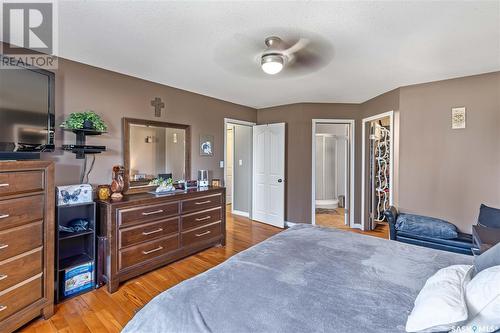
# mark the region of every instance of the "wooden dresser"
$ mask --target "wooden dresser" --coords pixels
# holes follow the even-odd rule
[[[55,201],[54,186],[54,168],[52,162],[44,161],[0,162],[0,332],[12,332],[34,318],[42,315],[47,319],[53,314],[54,308],[53,304],[54,296],[53,290],[54,282],[54,212]]]
[[[207,189],[195,189],[164,196],[157,196],[147,193],[125,195],[121,201],[98,201],[99,229],[99,235],[107,237],[106,246],[106,262],[105,273],[109,292],[117,291],[119,283],[184,257],[216,245],[225,245],[225,188],[209,188]]]

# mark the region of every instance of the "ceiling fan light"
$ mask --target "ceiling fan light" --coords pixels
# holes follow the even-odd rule
[[[261,67],[263,71],[267,74],[273,75],[278,73],[283,69],[284,65],[283,57],[279,55],[264,55],[261,60]]]

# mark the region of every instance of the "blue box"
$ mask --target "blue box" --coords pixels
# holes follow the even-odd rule
[[[86,290],[90,290],[94,288],[94,262],[89,262],[66,270],[65,269],[64,280],[64,289],[63,293],[65,297],[79,293]]]

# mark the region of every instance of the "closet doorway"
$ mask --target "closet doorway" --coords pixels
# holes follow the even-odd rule
[[[353,195],[354,191],[354,120],[313,119],[312,126],[312,224],[338,228],[358,228],[360,225],[355,225],[351,207],[353,207],[354,199]]]
[[[363,119],[362,127],[363,133],[362,160],[362,218],[363,230],[374,230],[382,228],[386,228],[386,220],[384,212],[393,202],[394,162],[394,111],[388,112]]]
[[[226,191],[226,202],[229,211],[233,214],[251,218],[252,196],[252,156],[253,152],[252,145],[253,127],[255,123],[226,118],[224,121],[224,175]]]

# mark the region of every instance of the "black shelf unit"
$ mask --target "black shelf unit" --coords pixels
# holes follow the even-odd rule
[[[84,293],[94,289],[96,285],[96,234],[95,230],[96,224],[96,206],[95,202],[90,202],[71,205],[62,205],[57,207],[56,214],[57,227],[56,230],[55,279],[55,299],[56,303],[61,301]],[[82,290],[67,296],[64,295],[65,281],[65,271],[87,263],[93,263],[93,273],[92,278],[93,282],[90,288]],[[67,226],[70,221],[78,218],[86,219],[90,222],[89,230],[74,233],[63,231],[59,231],[59,225]]]
[[[86,146],[86,136],[95,136],[104,134],[105,132],[98,131],[91,129],[71,129],[63,128],[63,130],[73,132],[76,136],[76,145],[63,145],[62,149],[66,151],[70,151],[75,154],[77,159],[83,159],[86,154],[97,154],[102,152],[106,150],[106,147],[102,146]]]

